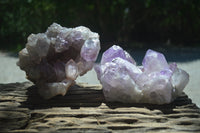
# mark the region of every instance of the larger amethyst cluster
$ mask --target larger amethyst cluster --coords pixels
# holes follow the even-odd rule
[[[100,45],[99,36],[97,33],[91,32],[88,28],[81,26],[74,28],[66,28],[59,25],[59,24],[54,23],[47,29],[46,33],[32,34],[28,37],[28,41],[25,48],[19,52],[19,62],[17,63],[20,68],[26,72],[27,78],[33,82],[38,86],[39,92],[43,97],[47,99],[60,94],[65,95],[69,87],[73,84],[75,79],[80,75],[82,75],[93,68],[93,64],[97,57],[100,49]]]
[[[102,59],[100,64],[95,66],[95,69],[97,73],[98,78],[103,86],[103,90],[106,101],[116,101],[126,103],[145,103],[160,104],[164,104],[172,102],[177,96],[181,94],[184,88],[187,84],[189,80],[189,75],[184,70],[178,69],[176,63],[168,64],[163,54],[152,50],[147,51],[142,63],[143,66],[136,66],[136,63],[132,57],[125,51],[121,47],[114,45],[103,53]]]

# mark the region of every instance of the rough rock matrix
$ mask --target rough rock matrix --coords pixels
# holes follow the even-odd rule
[[[189,80],[189,76],[187,72],[178,68],[176,63],[168,64],[163,54],[149,49],[146,53],[141,66],[136,66],[136,63],[132,57],[125,51],[121,47],[114,45],[103,53],[102,59],[100,64],[95,66],[95,71],[97,72],[97,76],[103,86],[104,95],[107,101],[116,101],[126,103],[143,103],[160,104],[164,104],[172,102],[175,98],[181,94],[184,88],[187,84]]]
[[[80,75],[81,76],[87,72],[87,71],[91,70],[100,50],[100,45],[99,36],[97,33],[91,32],[88,28],[81,26],[74,28],[66,28],[59,25],[59,24],[54,23],[47,29],[46,33],[32,34],[28,37],[28,41],[25,48],[19,52],[19,60],[17,64],[20,68],[26,72],[27,78],[38,86],[39,93],[46,99],[48,99],[52,97],[60,94],[65,95],[69,87],[73,84],[75,79]]]

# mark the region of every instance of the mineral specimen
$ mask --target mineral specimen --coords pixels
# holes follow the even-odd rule
[[[95,70],[97,74],[97,76],[101,83],[103,87],[103,91],[106,101],[116,101],[126,103],[143,103],[160,104],[164,104],[172,102],[175,98],[181,94],[184,88],[187,84],[189,80],[189,76],[187,72],[178,68],[177,67],[176,63],[168,64],[163,54],[149,49],[146,53],[142,63],[143,66],[137,66],[133,58],[125,51],[121,47],[114,45],[106,51],[103,54],[100,64],[95,66]]]
[[[39,93],[46,99],[48,99],[52,97],[60,94],[65,95],[69,87],[73,84],[75,79],[80,75],[81,76],[91,69],[93,68],[93,64],[97,57],[100,49],[100,45],[99,36],[97,33],[91,32],[88,28],[81,26],[74,28],[66,28],[59,25],[59,24],[54,23],[47,29],[46,33],[32,34],[28,37],[28,41],[26,45],[26,48],[22,49],[19,53],[19,60],[17,64],[20,68],[26,72],[27,78],[33,82],[37,85],[39,89]]]

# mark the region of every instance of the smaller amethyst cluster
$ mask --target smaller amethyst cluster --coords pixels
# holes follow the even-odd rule
[[[189,80],[189,74],[183,70],[179,69],[175,63],[168,64],[163,54],[149,49],[146,53],[141,66],[136,66],[136,63],[132,57],[125,51],[121,47],[114,45],[106,51],[103,54],[100,64],[95,66],[95,70],[100,81],[103,87],[103,91],[106,101],[116,101],[126,103],[143,103],[160,104],[164,104],[172,102],[175,98],[181,94],[184,88],[187,84]]]
[[[93,64],[97,57],[100,49],[100,45],[99,36],[97,33],[91,31],[87,27],[81,26],[73,28],[68,28],[60,26],[59,24],[53,23],[47,30],[45,33],[31,34],[28,38],[27,42],[26,47],[19,52],[19,60],[17,64],[21,69],[25,71],[28,79],[37,85],[40,95],[47,99],[51,98],[57,95],[65,95],[70,86],[71,86],[79,75],[81,76],[85,74],[85,73],[93,68]]]

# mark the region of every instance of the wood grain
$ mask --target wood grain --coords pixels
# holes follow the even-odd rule
[[[71,132],[141,132],[200,132],[200,110],[184,93],[173,102],[174,103],[164,105],[138,104],[107,103],[104,99],[100,85],[94,86],[83,84],[79,84],[72,87],[70,89],[66,96],[57,96],[49,100],[45,100],[40,97],[37,92],[37,88],[29,82],[25,82],[23,83],[0,84],[0,131],[3,132]]]

